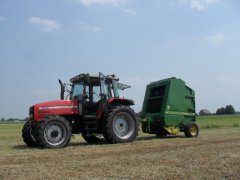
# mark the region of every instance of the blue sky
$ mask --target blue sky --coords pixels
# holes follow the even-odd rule
[[[218,108],[232,103],[236,110],[240,110],[240,25],[240,0],[234,0],[43,0],[39,1],[27,0],[0,0],[0,79],[1,83],[0,98],[0,118],[18,117],[23,118],[28,115],[28,108],[35,103],[59,98],[59,90],[58,77],[67,82],[76,74],[88,72],[96,74],[100,71],[106,74],[117,74],[123,83],[130,84],[132,88],[125,91],[124,96],[135,100],[136,104],[134,108],[137,112],[141,109],[146,85],[153,81],[175,76],[184,79],[196,92],[196,101],[197,111],[205,107],[214,113]]]

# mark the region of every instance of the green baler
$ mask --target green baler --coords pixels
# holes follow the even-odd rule
[[[192,89],[185,85],[185,83],[183,80],[175,78],[170,78],[150,83],[151,84],[147,85],[143,106],[141,122],[143,132],[151,134],[155,134],[160,137],[165,136],[168,134],[172,134],[176,135],[180,132],[184,132],[186,137],[194,137],[198,136],[199,129],[195,121],[195,93]]]

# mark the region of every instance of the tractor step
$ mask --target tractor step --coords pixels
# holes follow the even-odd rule
[[[96,116],[92,115],[85,115],[84,118],[86,129],[88,131],[93,131],[97,130],[99,120],[98,120]]]

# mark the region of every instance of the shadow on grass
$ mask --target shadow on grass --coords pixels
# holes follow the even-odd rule
[[[156,140],[171,139],[182,138],[186,138],[185,136],[177,135],[169,135],[165,137],[158,137],[155,135],[151,135],[153,136],[143,136],[137,137],[136,141],[145,141]],[[110,144],[105,141],[101,140],[100,142],[95,143],[79,142],[70,142],[67,147],[75,147],[79,146],[79,147],[83,146],[87,146],[98,145],[98,146],[105,145],[112,145]],[[20,150],[28,150],[43,149],[45,148],[37,147],[30,147],[24,144],[19,144],[21,145],[15,145],[11,147],[11,149]]]
[[[30,147],[24,144],[20,145],[15,145],[10,148],[12,149],[19,150],[32,149],[38,149],[35,147]]]
[[[69,146],[71,147],[80,146],[84,146],[99,145],[107,145],[108,143],[104,141],[104,142],[93,143],[81,142],[73,142],[69,143],[68,147]]]
[[[153,140],[160,139],[158,140],[165,139],[170,139],[183,138],[187,138],[185,136],[177,135],[169,135],[165,137],[158,137],[155,135],[151,136],[146,136],[138,137],[136,141],[142,141]]]
[[[84,146],[99,145],[107,145],[107,143],[105,142],[94,143],[80,142],[71,142],[66,146],[69,147],[75,147],[80,146],[78,147]],[[22,145],[15,145],[11,147],[11,149],[20,150],[34,150],[38,149],[39,150],[44,149],[46,148],[38,147],[30,147],[24,144],[20,144]],[[46,149],[48,149],[47,147]]]

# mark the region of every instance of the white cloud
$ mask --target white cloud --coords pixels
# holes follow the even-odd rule
[[[0,16],[0,23],[2,21],[6,21],[6,18],[4,16]]]
[[[92,5],[113,5],[115,6],[125,3],[126,0],[78,0],[79,2],[88,7]]]
[[[179,2],[177,3],[184,4],[190,4],[191,8],[199,10],[202,10],[206,8],[212,4],[221,1],[219,0],[176,0]]]
[[[216,46],[218,46],[222,45],[225,41],[226,38],[224,34],[220,33],[216,33],[216,34],[208,36],[207,35],[204,39],[208,42]]]
[[[100,32],[102,29],[99,27],[95,26],[91,26],[85,23],[86,22],[79,21],[78,23],[80,26],[82,30],[92,32]]]
[[[136,12],[132,9],[125,9],[125,12],[128,14],[132,15],[136,15]]]
[[[59,30],[60,28],[60,24],[57,22],[53,20],[48,19],[44,19],[37,17],[30,17],[28,20],[29,23],[31,24],[35,24],[39,26],[40,26],[40,28],[44,31],[49,32],[55,30]]]

